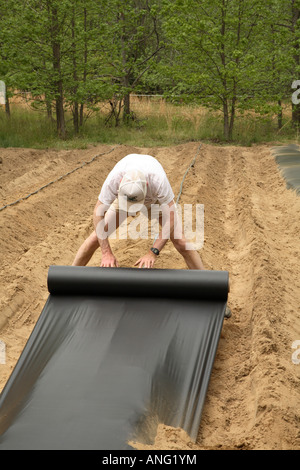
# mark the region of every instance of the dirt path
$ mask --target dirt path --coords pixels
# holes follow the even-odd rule
[[[192,444],[183,431],[160,426],[153,449],[209,449],[214,448],[253,449],[300,449],[300,366],[292,363],[292,343],[300,338],[299,306],[300,302],[300,198],[287,189],[268,147],[263,146],[248,148],[203,145],[200,154],[185,181],[180,203],[205,204],[205,243],[201,254],[206,268],[229,270],[231,282],[229,301],[234,316],[225,322],[197,441]],[[109,171],[120,158],[132,152],[153,154],[163,164],[177,196],[183,175],[196,154],[199,144],[192,143],[169,148],[138,149],[118,145],[109,155],[101,157],[24,201],[0,212],[1,267],[0,276],[0,338],[6,345],[6,365],[0,365],[0,389],[4,386],[30,334],[48,296],[46,283],[49,264],[71,264],[77,248],[92,229],[92,213],[101,185]],[[50,182],[100,153],[111,151],[112,147],[101,146],[87,150],[67,151],[43,151],[24,149],[0,149],[0,206],[9,203]],[[132,266],[149,246],[149,240],[112,241],[112,245],[121,266]],[[155,267],[185,269],[184,262],[169,243]],[[90,265],[98,265],[101,256],[98,252]]]

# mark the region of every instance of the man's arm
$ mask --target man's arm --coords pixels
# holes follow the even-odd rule
[[[105,221],[105,215],[107,208],[107,206],[103,204],[100,200],[98,200],[95,207],[93,216],[93,220],[96,233],[102,254],[101,267],[119,267],[117,260],[112,252],[108,237],[108,225]]]

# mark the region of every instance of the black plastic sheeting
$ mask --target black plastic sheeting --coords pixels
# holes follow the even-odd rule
[[[172,270],[51,266],[48,275],[49,297],[33,331],[0,397],[0,449],[29,450],[130,450],[130,440],[152,444],[159,423],[182,428],[196,441],[208,386],[222,328],[228,293],[228,272],[214,271]]]
[[[275,156],[276,161],[286,181],[288,189],[293,189],[300,195],[300,147],[295,144],[291,144],[286,146],[277,147],[273,149],[273,153]]]

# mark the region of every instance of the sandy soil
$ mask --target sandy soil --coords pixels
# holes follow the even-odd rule
[[[300,302],[300,198],[287,188],[268,146],[259,146],[250,148],[203,145],[196,163],[187,176],[180,203],[205,204],[205,242],[201,255],[206,269],[222,269],[230,271],[231,289],[228,302],[233,312],[232,318],[225,321],[208,393],[197,442],[193,443],[182,430],[160,425],[153,449],[300,449],[300,366],[292,362],[293,343],[300,338],[299,306]],[[49,264],[70,265],[79,246],[92,229],[92,213],[101,185],[109,171],[120,158],[131,152],[152,154],[164,165],[176,195],[185,171],[198,151],[198,142],[169,148],[93,147],[86,150],[66,151],[19,149],[0,149],[0,207],[28,194],[103,152],[112,151],[25,200],[0,212],[1,267],[0,276],[0,340],[6,344],[6,364],[0,364],[0,391],[5,384],[35,324],[48,296],[47,277]],[[121,266],[133,266],[137,259],[148,249],[149,240],[111,242]],[[169,243],[156,263],[157,268],[185,269],[184,262]],[[100,252],[95,255],[90,265],[99,265]]]

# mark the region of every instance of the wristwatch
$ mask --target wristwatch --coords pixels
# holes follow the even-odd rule
[[[151,251],[157,256],[158,256],[160,252],[157,248],[151,247]]]

